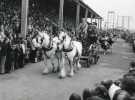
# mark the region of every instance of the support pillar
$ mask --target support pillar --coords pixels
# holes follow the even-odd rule
[[[93,15],[91,15],[91,24],[93,21]]]
[[[28,8],[29,4],[29,0],[22,0],[22,6],[21,19],[21,33],[23,38],[25,38],[27,33],[27,22],[28,14],[28,10],[29,6]]]
[[[88,17],[88,9],[86,7],[85,16],[86,21]]]
[[[98,29],[100,29],[100,19],[98,19]]]
[[[77,8],[76,17],[76,29],[79,25],[80,21],[80,2],[79,4],[78,2],[77,6],[76,10]]]
[[[100,19],[100,30],[102,30],[102,19]]]
[[[63,29],[63,18],[64,20],[63,16],[63,12],[64,4],[64,0],[60,0],[59,13],[59,28],[62,29]]]

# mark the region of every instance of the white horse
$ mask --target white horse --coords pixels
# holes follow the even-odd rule
[[[81,55],[82,55],[82,43],[81,43],[77,41],[72,41],[71,37],[69,37],[69,36],[66,32],[60,31],[59,35],[59,39],[61,42],[59,45],[59,50],[62,50],[62,58],[60,60],[62,61],[60,61],[62,64],[60,71],[60,77],[62,78],[66,77],[65,61],[65,58],[67,58],[69,62],[70,66],[70,71],[69,75],[71,78],[74,74],[75,68],[80,69],[81,67],[80,63],[79,63]]]
[[[40,37],[41,37],[42,41],[41,45],[43,50],[44,54],[43,53],[45,67],[43,71],[43,74],[47,74],[51,72],[57,72],[57,71],[59,68],[59,66],[55,66],[56,64],[55,63],[57,62],[54,62],[54,59],[57,58],[56,53],[57,47],[57,43],[58,45],[59,41],[58,37],[51,38],[47,33],[48,32],[38,32]],[[52,66],[52,67],[48,65],[48,61],[50,61]]]

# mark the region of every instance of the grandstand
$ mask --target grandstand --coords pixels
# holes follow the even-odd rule
[[[3,18],[6,20],[4,21],[10,21],[6,23],[11,23],[16,22],[11,20],[15,19],[19,19],[17,20],[20,21],[21,25],[21,32],[24,37],[26,36],[27,32],[27,25],[30,24],[34,24],[35,28],[38,24],[39,27],[43,27],[44,28],[46,21],[44,20],[48,19],[52,24],[61,28],[73,30],[75,30],[81,21],[82,18],[92,18],[101,20],[103,18],[99,15],[87,5],[81,0],[2,0],[3,2],[0,2],[1,6],[4,2],[3,10],[4,11],[0,11],[0,12],[4,12]],[[15,14],[17,18],[13,17]],[[15,6],[12,6],[13,5]]]

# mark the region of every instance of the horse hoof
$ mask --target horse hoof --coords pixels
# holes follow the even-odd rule
[[[49,74],[49,70],[44,70],[42,74],[45,75]]]
[[[78,73],[76,72],[80,69],[78,68],[76,68],[75,70],[74,68],[74,73]]]
[[[42,75],[48,75],[50,73],[42,73]]]
[[[53,70],[53,73],[57,73],[56,69],[54,72]]]
[[[52,72],[55,73],[57,73],[57,69],[53,68]]]
[[[78,65],[78,69],[81,69],[83,67],[80,65]]]
[[[64,73],[59,73],[59,78],[62,79],[66,77],[66,73],[62,72]]]
[[[64,79],[66,76],[59,75],[60,80],[61,79]]]
[[[74,73],[71,73],[67,76],[72,77],[74,76]]]
[[[43,72],[42,75],[46,75],[50,73],[48,72]]]

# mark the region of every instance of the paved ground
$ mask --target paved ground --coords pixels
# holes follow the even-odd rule
[[[77,93],[82,94],[82,90],[87,87],[92,88],[96,82],[100,82],[101,80],[108,79],[116,79],[121,76],[126,72],[128,68],[129,62],[135,58],[134,54],[131,51],[129,46],[123,40],[119,40],[114,44],[113,49],[113,53],[105,56],[101,55],[101,58],[98,64],[94,66],[92,66],[89,69],[83,68],[71,78],[67,77],[66,79],[59,79],[57,75],[57,74],[42,75],[41,73],[43,68],[43,63],[31,64],[28,65],[24,68],[16,71],[10,74],[2,75],[0,75],[0,100],[68,100],[69,97],[72,92],[76,92]]]

